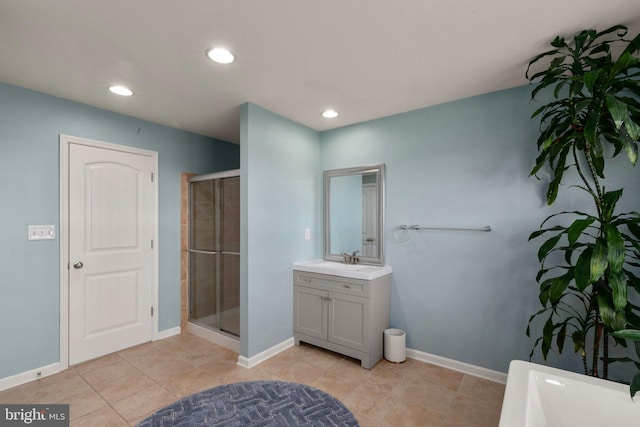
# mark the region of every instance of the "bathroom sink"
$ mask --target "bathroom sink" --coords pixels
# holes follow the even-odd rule
[[[390,266],[384,266],[357,264],[348,264],[337,262],[327,261],[320,259],[300,262],[295,263],[293,267],[294,270],[345,277],[358,279],[371,280],[390,274],[392,270]]]
[[[372,266],[357,264],[346,264],[335,262],[327,261],[321,262],[317,266],[321,268],[336,269],[340,270],[357,271],[365,269]]]

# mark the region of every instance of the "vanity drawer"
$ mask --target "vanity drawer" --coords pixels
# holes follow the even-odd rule
[[[306,286],[338,293],[367,297],[370,297],[370,288],[371,282],[367,280],[346,278],[336,276],[298,271],[294,269],[294,285]]]

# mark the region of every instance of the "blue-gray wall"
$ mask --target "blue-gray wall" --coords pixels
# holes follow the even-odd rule
[[[293,305],[292,266],[294,262],[314,258],[320,254],[322,243],[321,205],[318,196],[321,192],[319,136],[317,132],[252,104],[244,104],[241,111],[241,254],[241,355],[251,357],[292,337]],[[303,239],[306,227],[311,230],[312,240]]]
[[[527,243],[527,237],[549,213],[567,209],[590,209],[589,200],[576,190],[563,188],[557,204],[548,208],[543,200],[547,178],[543,173],[541,182],[527,176],[536,156],[537,123],[528,118],[536,106],[529,101],[530,87],[522,87],[458,101],[320,133],[249,103],[241,107],[241,147],[10,86],[0,84],[0,221],[0,378],[59,361],[59,241],[27,242],[27,224],[59,224],[58,177],[58,137],[60,133],[159,151],[160,263],[160,331],[179,325],[179,178],[181,172],[203,173],[241,167],[241,301],[241,354],[248,358],[292,337],[292,262],[322,257],[322,170],[381,163],[386,163],[386,262],[393,267],[391,325],[406,330],[409,348],[505,372],[511,359],[527,359],[532,342],[523,335],[528,317],[538,309],[536,243]],[[621,209],[637,209],[638,173],[622,157],[608,166],[607,188],[626,187]],[[401,224],[444,226],[493,226],[492,233],[443,231],[409,231],[409,240],[404,243],[398,229]],[[569,350],[567,357],[550,359],[553,365],[579,371],[579,363]],[[311,241],[304,240],[304,229],[311,229]]]
[[[539,105],[530,101],[530,87],[524,86],[319,133],[319,148],[314,141],[315,134],[283,118],[250,104],[243,109],[242,164],[245,188],[243,201],[249,205],[243,221],[246,255],[243,267],[244,316],[243,355],[252,356],[291,336],[291,262],[322,256],[322,244],[311,247],[301,242],[302,229],[322,217],[322,170],[386,163],[386,263],[393,268],[391,292],[391,325],[406,330],[409,348],[506,373],[511,359],[527,359],[533,342],[524,335],[529,316],[539,309],[536,275],[539,268],[536,254],[540,242],[527,242],[528,237],[550,213],[571,209],[591,210],[591,201],[575,189],[563,188],[557,203],[548,208],[544,198],[548,178],[543,171],[540,181],[528,176],[537,155],[538,123],[529,117]],[[622,157],[608,165],[607,188],[627,187],[623,209],[637,209],[638,172]],[[407,242],[398,227],[403,224],[419,224],[424,226],[493,227],[492,232],[446,231],[409,231]],[[551,355],[548,364],[580,372],[581,366],[568,344],[564,356]],[[322,225],[314,227],[312,235],[317,244],[322,242]],[[569,172],[566,184],[578,183]],[[306,194],[315,190],[315,203]],[[534,361],[542,362],[538,352]]]
[[[159,160],[159,331],[180,326],[180,176],[182,172],[204,173],[239,168],[239,146],[106,111],[5,84],[0,85],[0,204],[0,378],[59,362],[59,241],[27,241],[28,224],[54,224],[59,231],[59,133],[157,151]]]
[[[548,208],[544,198],[548,177],[542,172],[540,181],[528,176],[537,155],[538,122],[530,120],[531,113],[541,105],[530,101],[531,87],[526,86],[471,98],[321,133],[322,170],[384,162],[386,167],[386,263],[393,268],[391,292],[391,325],[406,330],[408,348],[504,372],[512,359],[528,359],[532,343],[525,335],[528,318],[540,308],[535,277],[539,267],[536,254],[541,241],[527,242],[528,237],[550,213],[576,209],[593,211],[592,201],[579,190],[564,187],[556,203]],[[624,208],[638,210],[639,171],[621,156],[608,166],[607,189],[626,187]],[[493,227],[493,232],[445,231],[409,231],[406,243],[398,227],[403,224],[428,226]],[[572,345],[568,341],[563,358],[551,355],[549,363],[566,369],[581,371],[580,359],[572,354]],[[568,174],[565,184],[578,184],[577,178]],[[541,332],[537,325],[533,332],[535,336]],[[542,362],[538,352],[534,361]]]

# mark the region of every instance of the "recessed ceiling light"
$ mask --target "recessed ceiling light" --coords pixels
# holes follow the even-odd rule
[[[322,114],[323,117],[328,118],[334,118],[338,116],[340,114],[334,110],[329,109],[329,110],[324,111]]]
[[[206,51],[208,57],[215,62],[223,64],[227,64],[232,63],[235,59],[234,55],[229,51],[223,48],[213,48]]]
[[[128,88],[123,86],[113,85],[115,86],[110,86],[109,89],[112,93],[122,96],[131,96],[133,95],[133,91],[132,91]]]

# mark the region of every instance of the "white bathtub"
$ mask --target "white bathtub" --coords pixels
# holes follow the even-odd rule
[[[517,360],[510,362],[499,427],[591,427],[640,425],[640,395],[636,395],[636,402],[631,400],[628,385],[621,384],[532,363]]]

